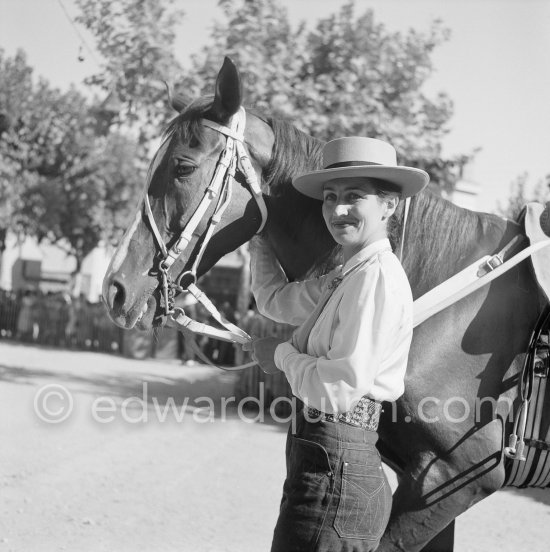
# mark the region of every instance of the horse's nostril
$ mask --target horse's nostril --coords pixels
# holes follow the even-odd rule
[[[119,282],[115,280],[110,284],[108,292],[108,303],[111,309],[115,311],[120,311],[124,304],[126,297],[126,293],[123,285]]]

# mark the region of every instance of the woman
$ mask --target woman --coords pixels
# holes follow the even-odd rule
[[[395,211],[400,198],[413,196],[426,186],[429,180],[427,173],[415,168],[397,166],[395,148],[380,140],[358,137],[348,137],[327,142],[323,152],[324,169],[305,174],[295,179],[293,184],[300,193],[323,201],[322,212],[329,231],[341,248],[344,265],[317,279],[289,283],[267,243],[256,239],[251,248],[252,289],[261,313],[277,321],[299,326],[289,343],[272,338],[256,339],[250,346],[254,357],[265,372],[284,371],[294,394],[305,404],[289,431],[286,454],[287,471],[279,517],[274,534],[272,552],[310,551],[371,551],[377,548],[391,511],[391,492],[376,448],[378,420],[382,401],[395,401],[403,392],[408,353],[412,336],[412,295],[407,278],[387,239],[387,221]]]

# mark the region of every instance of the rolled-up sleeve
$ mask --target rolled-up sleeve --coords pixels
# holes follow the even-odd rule
[[[321,295],[330,273],[321,277],[303,281],[289,282],[269,243],[261,238],[257,237],[249,242],[251,270],[251,287],[259,312],[274,321],[297,326],[303,323],[313,311]]]
[[[392,369],[400,373],[388,375],[390,379],[403,379],[408,349],[412,332],[412,322],[409,330],[403,326],[404,306],[401,296],[384,273],[384,268],[377,262],[365,270],[354,275],[347,284],[337,309],[337,315],[333,323],[333,333],[326,354],[315,356],[301,353],[290,343],[284,343],[278,346],[275,353],[275,364],[285,373],[293,392],[307,404],[327,413],[345,412],[351,409],[361,396],[368,394],[373,386],[374,378],[384,370],[385,356],[392,353],[392,339],[404,341],[405,359],[397,364],[397,369],[392,363]],[[392,383],[392,394],[396,389],[399,397],[404,386]],[[402,335],[396,335],[400,330]]]

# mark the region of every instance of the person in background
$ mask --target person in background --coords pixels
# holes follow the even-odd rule
[[[16,338],[21,341],[28,342],[32,341],[34,337],[34,310],[36,303],[36,295],[34,291],[30,289],[28,289],[23,292],[21,299],[19,314],[18,312]]]

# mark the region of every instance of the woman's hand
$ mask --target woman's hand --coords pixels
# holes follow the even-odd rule
[[[253,338],[252,342],[243,345],[243,350],[252,352],[252,357],[259,365],[264,372],[268,374],[273,374],[279,372],[279,371],[274,362],[274,354],[277,346],[284,341],[274,337],[265,337],[261,338]]]

